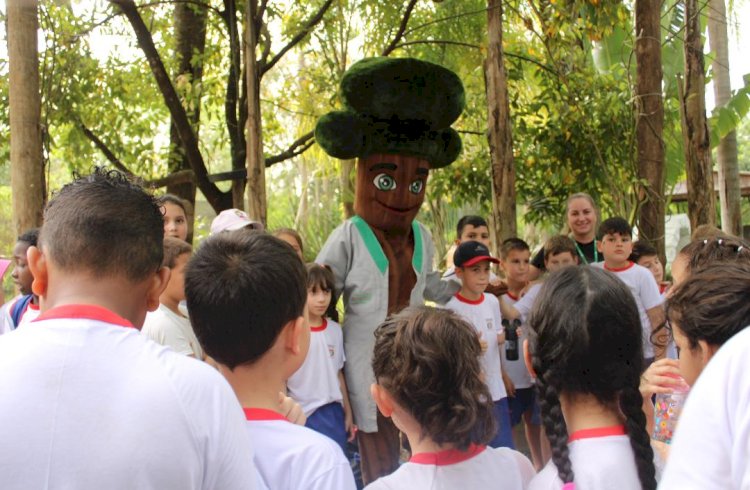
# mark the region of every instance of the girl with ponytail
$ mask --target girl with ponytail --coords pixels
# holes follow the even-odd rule
[[[544,283],[529,318],[530,335],[526,357],[535,372],[543,422],[552,450],[552,461],[531,481],[530,490],[617,489],[656,489],[654,457],[643,411],[639,384],[643,359],[640,322],[637,306],[627,286],[611,273],[594,267],[570,267],[552,274]]]
[[[366,490],[399,488],[430,489],[496,489],[519,490],[526,489],[535,472],[529,460],[520,453],[505,447],[493,448],[486,446],[496,432],[492,398],[485,382],[480,361],[482,349],[474,328],[456,314],[448,310],[425,307],[410,307],[389,318],[376,329],[372,367],[376,379],[370,390],[381,413],[392,420],[408,439],[412,452],[411,459],[391,475],[380,478],[367,486]]]

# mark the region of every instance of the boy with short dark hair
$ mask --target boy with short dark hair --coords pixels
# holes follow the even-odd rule
[[[13,251],[14,268],[11,274],[20,294],[2,307],[2,318],[0,318],[0,334],[14,330],[23,324],[29,323],[39,316],[39,299],[32,291],[32,285],[34,278],[28,267],[26,253],[29,247],[37,245],[39,229],[34,228],[25,232],[17,238]]]
[[[653,275],[649,270],[629,260],[633,247],[631,226],[623,217],[612,217],[602,222],[599,228],[597,246],[599,251],[604,257],[604,261],[591,266],[603,268],[613,273],[628,286],[632,293],[639,311],[643,332],[643,350],[647,367],[655,358],[660,358],[664,356],[663,348],[656,352],[655,347],[651,340],[651,333],[661,325],[665,319],[663,300]]]
[[[141,332],[149,338],[160,344],[172,348],[175,352],[193,357],[200,360],[205,360],[205,356],[188,318],[179,308],[179,303],[185,299],[184,285],[185,269],[192,254],[192,246],[179,238],[164,237],[164,258],[161,266],[169,268],[171,272],[168,284],[159,298],[160,304],[156,310],[148,313]]]
[[[493,447],[514,447],[512,437],[507,394],[503,378],[504,373],[500,357],[499,345],[504,342],[504,334],[501,324],[501,318],[498,300],[494,295],[485,293],[490,277],[490,263],[499,263],[498,259],[491,257],[489,250],[485,245],[477,241],[467,241],[461,243],[456,250],[454,256],[456,274],[462,283],[461,290],[444,306],[460,315],[474,327],[479,336],[483,352],[482,363],[488,387],[494,403],[494,415],[498,423],[498,430],[489,445]]]
[[[290,423],[278,410],[278,395],[285,390],[287,380],[304,362],[309,347],[310,333],[306,316],[307,284],[305,267],[291,247],[277,238],[264,234],[237,231],[218,234],[207,239],[188,265],[185,283],[187,301],[194,329],[204,349],[219,365],[219,369],[231,384],[244,409],[247,421],[246,430],[264,449],[255,456],[259,473],[269,488],[326,489],[353,489],[355,485],[350,467],[341,450],[334,441],[310,429]]]
[[[481,243],[489,249],[490,247],[490,234],[488,225],[485,219],[480,216],[472,215],[465,215],[459,219],[456,229],[456,233],[455,247],[466,241],[477,241]],[[507,290],[506,286],[497,276],[494,272],[490,271],[490,282],[485,292],[498,296],[502,294]],[[442,277],[443,280],[449,280],[460,284],[460,279],[455,274],[455,265],[445,271]]]
[[[63,187],[46,206],[38,247],[30,247],[27,256],[43,311],[32,326],[0,337],[0,420],[4,420],[0,459],[3,489],[74,488],[85,490],[147,488],[209,489],[217,488],[238,489],[255,488],[255,477],[250,442],[242,430],[242,412],[230,388],[217,372],[207,365],[172,352],[144,338],[138,331],[148,310],[155,309],[170,272],[162,266],[163,217],[154,198],[117,171],[98,170]]]

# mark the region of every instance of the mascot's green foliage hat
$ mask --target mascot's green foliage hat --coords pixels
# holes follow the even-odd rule
[[[461,150],[461,138],[450,126],[462,113],[465,103],[465,93],[460,79],[454,72],[435,64],[411,58],[397,58],[375,57],[361,60],[350,67],[343,77],[340,87],[346,110],[330,112],[319,119],[315,131],[316,142],[331,156],[342,159],[361,158],[376,153],[391,153],[423,157],[434,168],[444,167],[455,161]]]

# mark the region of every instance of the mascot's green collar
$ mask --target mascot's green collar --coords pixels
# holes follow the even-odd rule
[[[373,260],[382,274],[388,269],[389,262],[383,250],[374,233],[368,224],[358,215],[350,219],[357,228],[363,238],[365,245]],[[418,275],[422,272],[423,250],[422,236],[418,222],[416,220],[412,222],[412,231],[414,238],[414,248],[412,264]]]

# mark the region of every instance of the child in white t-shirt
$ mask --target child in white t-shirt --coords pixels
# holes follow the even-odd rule
[[[514,385],[514,394],[509,397],[511,409],[511,421],[515,427],[523,418],[526,437],[535,467],[540,470],[550,458],[549,444],[541,433],[541,422],[539,404],[533,384],[532,378],[523,360],[509,361],[505,359],[505,366]],[[528,317],[542,284],[541,282],[532,285],[523,297],[513,296],[514,286],[516,291],[524,285],[528,268],[522,269],[523,275],[518,274],[519,266],[510,264],[506,271],[509,287],[509,293],[500,298],[501,311],[504,319],[522,321],[521,333],[518,344],[521,345],[528,337]],[[558,235],[553,237],[544,244],[544,265],[546,271],[553,272],[579,263],[574,241],[566,235]],[[524,250],[525,241],[520,241],[515,246],[520,247],[515,255]],[[525,255],[519,257],[509,254],[509,258],[517,261]],[[509,242],[509,249],[513,242]]]
[[[412,452],[411,459],[392,474],[381,478],[367,486],[368,490],[393,489],[525,489],[534,474],[534,469],[526,457],[511,449],[485,447],[495,434],[494,409],[489,389],[484,381],[480,360],[483,349],[472,326],[454,312],[426,307],[410,307],[388,319],[377,330],[373,358],[373,370],[376,382],[370,390],[383,416],[390,417],[408,439]]]
[[[460,291],[446,303],[445,307],[459,314],[475,328],[483,349],[482,363],[486,380],[494,406],[494,411],[497,422],[497,433],[488,445],[495,447],[514,447],[510,421],[510,413],[504,379],[504,373],[501,362],[499,345],[504,342],[505,336],[501,323],[501,317],[498,299],[493,295],[484,293],[490,279],[490,263],[499,263],[498,259],[491,257],[489,250],[485,245],[477,241],[468,241],[460,244],[453,255],[456,273],[462,284]]]
[[[629,260],[633,245],[632,238],[632,231],[629,223],[621,217],[614,217],[603,221],[599,228],[600,239],[597,243],[598,251],[604,255],[604,262],[595,263],[591,266],[602,268],[613,273],[628,286],[636,302],[638,309],[643,332],[642,338],[646,367],[656,358],[664,358],[664,346],[655,346],[651,339],[651,334],[661,326],[665,319],[663,304],[664,300],[661,295],[653,275],[649,270]]]
[[[530,336],[525,355],[536,376],[544,427],[552,449],[552,461],[531,481],[530,490],[584,489],[651,490],[656,488],[654,456],[646,426],[639,386],[643,358],[641,329],[637,307],[626,285],[611,274],[594,267],[567,267],[552,274],[545,280],[529,319]]]
[[[215,234],[205,240],[188,265],[185,280],[186,295],[192,323],[206,353],[218,363],[219,369],[231,385],[244,409],[248,434],[258,447],[254,460],[263,481],[269,489],[351,490],[355,488],[353,473],[341,449],[333,440],[311,429],[291,423],[279,410],[278,393],[285,389],[287,381],[304,362],[310,345],[310,329],[307,318],[307,274],[304,265],[291,247],[277,238],[256,231],[239,230]]]
[[[307,264],[308,279],[307,308],[311,331],[310,348],[303,364],[287,381],[288,394],[301,405],[307,419],[306,426],[331,438],[345,451],[347,440],[352,441],[357,430],[352,421],[352,414],[343,372],[345,358],[341,326],[332,319],[338,316],[332,298],[334,279],[330,270],[317,264]]]
[[[155,342],[172,348],[175,352],[204,360],[203,351],[188,318],[182,314],[178,307],[179,303],[185,299],[184,284],[185,267],[192,254],[192,248],[187,242],[167,235],[164,239],[164,258],[161,266],[171,269],[170,277],[166,288],[159,297],[160,303],[158,309],[148,313],[141,332]]]

